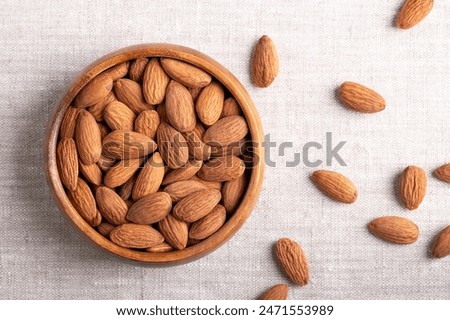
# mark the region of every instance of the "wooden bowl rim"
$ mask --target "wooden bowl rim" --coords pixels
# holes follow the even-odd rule
[[[84,69],[73,81],[59,103],[55,108],[49,122],[44,149],[44,165],[48,183],[51,191],[60,209],[69,220],[90,242],[119,257],[152,265],[160,265],[164,266],[185,263],[197,259],[215,250],[231,238],[241,227],[249,216],[255,205],[262,187],[264,171],[264,154],[263,141],[264,137],[260,118],[250,96],[244,87],[234,75],[212,58],[196,50],[186,47],[172,44],[158,43],[151,43],[126,47],[110,53],[97,60]],[[254,163],[246,192],[235,212],[221,229],[212,236],[193,246],[180,250],[164,253],[154,253],[138,251],[121,247],[100,235],[97,231],[84,221],[69,200],[60,180],[56,162],[56,147],[58,139],[60,125],[65,112],[80,89],[94,77],[110,67],[140,57],[169,57],[190,63],[209,73],[226,87],[242,108],[248,124],[253,143],[253,149]]]

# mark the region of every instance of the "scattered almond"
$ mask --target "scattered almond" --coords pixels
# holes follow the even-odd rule
[[[327,170],[319,170],[314,172],[311,178],[317,187],[326,195],[332,199],[341,202],[349,204],[355,202],[357,198],[357,190],[353,183],[349,179],[342,175],[336,172]]]
[[[352,82],[344,82],[341,86],[339,90],[339,96],[342,102],[348,107],[356,111],[367,113],[373,113],[378,112],[384,110],[386,105],[385,101],[381,95],[374,91],[360,84]]]
[[[418,24],[429,14],[432,9],[433,5],[433,0],[406,0],[397,18],[397,27],[401,29],[408,29]]]
[[[288,285],[286,284],[277,284],[264,292],[261,296],[258,297],[258,300],[286,300],[288,295]]]
[[[437,258],[441,258],[450,255],[450,226],[448,226],[440,232],[435,241],[433,246],[432,253],[433,257]]]
[[[450,182],[450,164],[445,164],[435,170],[434,173],[435,176],[442,181],[446,182]]]
[[[413,210],[417,209],[422,202],[426,194],[427,180],[426,174],[423,169],[415,166],[408,166],[403,172],[400,177],[399,186],[400,197],[402,202],[409,210]]]
[[[376,236],[386,241],[398,244],[410,244],[415,242],[418,238],[419,234],[419,230],[416,224],[415,224],[410,220],[405,218],[394,216],[384,216],[386,217],[381,217],[374,220],[368,226],[370,231]]]
[[[265,35],[260,38],[255,47],[252,60],[251,71],[252,80],[256,86],[261,87],[268,87],[274,80],[278,74],[279,70],[279,60],[277,51],[275,46],[272,40],[266,35]]]
[[[282,238],[277,241],[276,246],[276,255],[287,276],[295,283],[301,286],[307,285],[309,278],[309,267],[304,253],[300,245],[296,242],[287,238]]]

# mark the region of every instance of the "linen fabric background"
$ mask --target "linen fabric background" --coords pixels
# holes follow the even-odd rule
[[[279,237],[290,237],[301,243],[310,263],[310,283],[302,288],[291,285],[289,298],[297,299],[450,299],[450,258],[432,259],[430,255],[431,244],[436,234],[450,223],[450,186],[432,177],[432,169],[450,161],[450,19],[450,1],[437,1],[430,15],[419,26],[406,31],[395,28],[394,19],[404,0],[276,1],[89,1],[3,0],[0,15],[0,143],[1,147],[0,174],[0,299],[252,299],[274,284],[288,281],[273,258],[273,244]],[[153,268],[131,265],[95,249],[79,236],[58,210],[48,190],[43,171],[43,142],[45,129],[52,109],[70,82],[83,67],[109,52],[129,45],[150,42],[168,42],[195,48],[214,58],[235,74],[248,90],[259,112],[265,132],[277,143],[292,142],[294,146],[282,156],[273,148],[270,156],[277,166],[267,166],[263,188],[256,207],[246,224],[229,242],[208,256],[189,264],[167,268]],[[321,164],[320,168],[337,170],[353,180],[359,191],[359,198],[354,205],[339,204],[326,198],[312,185],[309,176],[315,169],[301,163],[293,168],[286,165],[311,140],[325,145],[326,132],[332,132],[333,142],[347,141],[340,153],[347,166]],[[262,34],[268,34],[276,44],[280,58],[280,74],[268,89],[255,88],[249,80],[249,61],[254,44]],[[367,222],[382,215],[398,215],[412,219],[420,227],[421,235],[415,244],[402,246],[385,243],[368,233]],[[387,101],[386,111],[371,115],[359,114],[343,107],[336,99],[336,90],[343,81],[359,82],[377,90]],[[423,167],[429,174],[428,193],[419,209],[410,213],[396,200],[395,185],[398,174],[410,163]],[[311,160],[326,158],[323,149],[310,154]]]

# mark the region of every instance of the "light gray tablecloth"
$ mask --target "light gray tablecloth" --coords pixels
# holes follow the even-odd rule
[[[420,26],[407,31],[398,30],[392,25],[402,0],[279,1],[89,1],[3,0],[0,15],[0,151],[0,299],[253,299],[267,287],[286,280],[272,257],[272,244],[280,237],[291,237],[301,243],[309,259],[311,271],[310,284],[303,288],[291,287],[290,299],[319,299],[450,298],[450,259],[430,259],[430,245],[437,232],[450,223],[450,187],[430,176],[433,168],[450,161],[450,2],[437,0],[434,10]],[[88,246],[60,214],[48,192],[42,167],[42,148],[44,132],[52,107],[72,78],[84,67],[98,57],[124,46],[147,42],[171,42],[195,48],[213,57],[234,73],[248,89],[260,113],[265,131],[278,143],[291,141],[295,147],[282,156],[273,151],[271,157],[277,166],[267,168],[263,190],[256,208],[247,223],[231,241],[209,256],[187,265],[163,269],[133,266],[119,261]],[[350,177],[358,187],[360,195],[356,203],[349,206],[330,201],[314,188],[308,178],[314,169],[302,164],[292,168],[286,166],[308,141],[325,142],[326,132],[332,132],[334,142],[347,141],[340,154],[348,166],[343,167],[334,162],[332,168]],[[249,57],[255,41],[263,34],[269,34],[278,47],[281,63],[279,76],[269,89],[256,89],[249,81]],[[382,242],[369,234],[365,224],[379,215],[399,215],[413,219],[421,229],[420,239],[414,245],[398,246]],[[342,107],[335,98],[335,90],[342,81],[357,81],[376,89],[387,99],[386,111],[373,115],[358,114]],[[430,173],[428,194],[419,210],[409,212],[399,204],[394,191],[395,177],[408,164],[418,164]],[[310,156],[325,159],[322,150]]]

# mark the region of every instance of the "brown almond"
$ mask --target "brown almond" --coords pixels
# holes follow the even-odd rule
[[[157,130],[157,139],[160,153],[164,161],[170,168],[175,169],[180,168],[188,162],[189,158],[189,151],[187,146],[187,142],[181,133],[176,130],[171,126],[165,123],[161,123]]]
[[[144,100],[142,90],[140,85],[136,82],[129,79],[120,79],[114,82],[114,91],[116,96],[119,101],[123,103],[127,106],[136,114],[138,114],[143,111],[152,109],[152,106],[147,104]]]
[[[128,208],[126,204],[118,194],[113,190],[109,188],[105,187],[99,187],[96,192],[96,200],[99,210],[105,219],[112,224],[119,225],[127,223],[126,215],[127,215]]]
[[[108,105],[104,111],[104,117],[105,121],[112,130],[120,130],[133,131],[134,127],[134,123],[136,116],[133,111],[124,104],[118,101],[114,101]]]
[[[103,141],[104,138],[110,133],[111,133],[111,129],[105,124],[101,122],[99,122],[97,123],[100,131],[101,140]]]
[[[416,224],[415,224],[410,220],[405,218],[394,216],[384,216],[376,219],[370,222],[368,227],[372,234],[386,241],[398,244],[410,244],[415,242],[418,238],[419,234],[419,230]]]
[[[418,24],[429,14],[432,9],[433,5],[433,0],[406,0],[397,18],[396,24],[398,28],[403,29],[408,29]]]
[[[97,227],[97,231],[103,236],[108,239],[111,232],[116,226],[107,222],[101,222]]]
[[[169,252],[174,250],[174,248],[167,243],[165,242],[162,243],[145,249],[145,251],[155,253],[160,253]]]
[[[195,192],[203,190],[208,188],[204,184],[198,181],[190,180],[186,180],[182,181],[178,181],[168,185],[164,188],[164,192],[168,193],[172,200],[172,202],[177,202],[183,198]]]
[[[192,97],[193,97],[194,101],[195,101],[199,94],[202,89],[203,88],[189,88],[188,86],[188,91],[190,92]]]
[[[248,127],[246,122],[244,118],[240,116],[229,116],[219,120],[213,125],[207,129],[203,137],[204,142],[212,146],[222,147],[234,142],[240,141],[247,135],[248,131]]]
[[[194,222],[191,226],[189,230],[189,238],[198,240],[202,240],[207,238],[216,232],[222,227],[226,220],[226,212],[225,207],[219,204],[212,211],[202,218]]]
[[[88,165],[95,163],[99,160],[102,150],[102,145],[100,131],[96,121],[92,115],[86,110],[80,110],[77,120],[77,125],[75,135],[75,139],[80,159],[83,163]]]
[[[114,130],[103,139],[103,155],[117,159],[134,159],[143,157],[155,151],[157,147],[156,143],[152,139],[145,135],[132,131]]]
[[[170,213],[163,220],[159,221],[158,225],[158,229],[165,238],[166,242],[176,249],[180,250],[185,248],[187,244],[188,240],[188,227],[187,223],[178,219]]]
[[[165,100],[165,106],[166,110],[167,118],[172,126],[177,130],[181,132],[186,132],[191,131],[194,129],[196,122],[196,117],[193,99],[187,88],[172,79],[167,86]]]
[[[309,278],[309,268],[307,260],[305,255],[300,245],[296,242],[290,239],[286,238],[282,238],[277,241],[276,246],[276,255],[287,276],[295,283],[301,286],[307,285]]]
[[[137,118],[136,119],[134,125],[134,131],[145,135],[149,137],[154,140],[155,138],[157,129],[160,123],[160,121],[159,116],[157,112],[153,110],[148,110],[141,112]]]
[[[211,146],[205,144],[203,140],[203,136],[205,132],[205,130],[201,123],[197,122],[197,123],[193,131],[185,133],[184,132],[184,136],[187,142],[190,156],[197,160],[208,160],[211,154]]]
[[[207,181],[199,178],[197,174],[196,176],[194,176],[189,180],[192,180],[197,181],[203,184],[206,188],[221,191],[223,183],[219,181]]]
[[[173,210],[173,214],[179,219],[188,222],[194,222],[200,219],[208,214],[219,202],[221,198],[221,195],[219,191],[212,189],[205,189],[207,190],[198,191],[191,194],[179,201],[175,206]]]
[[[129,70],[128,74],[130,79],[136,82],[140,82],[142,81],[144,72],[149,61],[149,59],[144,57],[142,57],[134,60],[130,63]]]
[[[127,214],[127,219],[132,222],[140,224],[152,224],[156,222],[160,221],[166,217],[169,213],[172,208],[172,202],[170,197],[167,193],[163,192],[157,192],[145,196],[132,205]]]
[[[223,204],[228,214],[234,213],[238,206],[244,194],[248,184],[247,177],[244,173],[237,179],[225,182],[222,189],[222,196]]]
[[[424,170],[416,166],[408,166],[402,173],[399,180],[399,188],[400,198],[403,203],[408,210],[413,210],[417,209],[422,202],[426,194],[427,180],[426,174]]]
[[[64,138],[58,143],[57,150],[57,164],[62,184],[68,189],[74,192],[77,186],[79,168],[77,150],[74,139],[69,138]]]
[[[243,161],[239,158],[235,156],[227,156],[225,157],[221,157],[215,158],[205,163],[202,167],[198,173],[199,178],[209,181],[218,181],[222,182],[237,179],[244,173],[245,169],[245,165]]]
[[[202,89],[196,100],[195,109],[199,118],[205,125],[210,126],[217,122],[220,117],[222,113],[224,101],[224,91],[222,87],[218,82],[212,81],[209,85]]]
[[[222,118],[230,116],[242,116],[242,111],[236,100],[232,97],[228,97],[225,101],[224,100],[222,112],[220,118]]]
[[[341,86],[339,90],[339,97],[343,104],[352,109],[359,112],[368,113],[373,113],[381,111],[385,109],[386,103],[382,96],[373,90],[360,84],[352,82],[344,82]]]
[[[138,200],[149,194],[154,193],[158,191],[160,187],[164,177],[164,164],[159,152],[155,152],[148,160],[138,175],[135,183],[133,189],[132,196],[133,200]]]
[[[131,198],[132,192],[137,178],[137,174],[134,175],[122,185],[118,188],[118,191],[117,191],[120,197],[125,201]]]
[[[156,108],[156,110],[158,114],[160,119],[160,123],[169,123],[169,121],[167,117],[166,109],[164,103],[160,103]]]
[[[65,113],[60,127],[60,139],[69,138],[74,138],[75,129],[77,121],[78,114],[80,110],[79,108],[69,107]]]
[[[108,187],[114,188],[122,185],[130,179],[139,168],[142,163],[144,158],[139,158],[137,159],[125,159],[118,162],[107,171],[104,177],[103,183]]]
[[[187,180],[193,177],[200,169],[202,165],[202,161],[196,160],[191,160],[182,167],[178,169],[176,169],[170,172],[166,175],[164,176],[164,180],[162,181],[162,185],[167,185],[176,182],[184,180]]]
[[[272,40],[266,35],[265,35],[260,38],[255,47],[252,60],[251,71],[252,80],[255,85],[259,87],[268,87],[274,80],[278,74],[279,70],[279,60],[277,51],[275,46]]]
[[[440,180],[445,182],[450,183],[450,163],[441,166],[434,171],[434,175]]]
[[[192,65],[178,60],[167,58],[161,58],[161,63],[164,69],[169,76],[178,82],[188,87],[193,88],[198,88],[207,86],[211,81],[211,76],[207,73],[200,69]]]
[[[129,248],[143,249],[155,246],[164,242],[164,237],[156,230],[150,226],[130,223],[116,227],[116,228],[110,232],[110,237],[111,241],[122,247]]]
[[[167,86],[170,80],[168,76],[165,72],[160,63],[158,58],[152,58],[147,65],[143,75],[143,83],[142,87],[144,97],[146,102],[152,105],[156,105],[162,103],[164,99],[166,91]]]
[[[102,182],[102,179],[103,175],[101,170],[98,165],[94,163],[95,164],[85,165],[84,163],[80,162],[79,167],[80,165],[80,171],[83,175],[86,180],[96,186],[100,186]]]
[[[100,212],[99,213],[98,209],[95,217],[91,225],[92,227],[96,227],[101,224],[101,223],[103,219],[103,218]]]
[[[93,195],[88,185],[80,178],[78,178],[77,187],[74,191],[68,190],[67,194],[69,199],[74,207],[83,219],[91,226],[95,224],[96,220],[97,212],[96,203]]]
[[[107,106],[111,103],[117,100],[113,91],[109,91],[111,92],[103,99],[99,102],[90,107],[86,109],[93,115],[97,122],[100,122],[104,120],[104,111]]]
[[[433,246],[432,253],[433,257],[437,258],[441,258],[450,255],[450,226],[448,226],[440,232],[435,241]]]
[[[128,73],[130,63],[129,61],[125,61],[125,62],[118,64],[112,67],[105,71],[104,72],[104,73],[109,75],[113,80],[114,81],[118,80],[126,76]]]
[[[73,107],[81,107],[83,108],[91,106],[101,101],[108,95],[111,90],[113,86],[113,81],[111,77],[107,74],[102,73],[98,75],[88,82],[80,91],[75,98],[73,102]]]
[[[98,167],[104,172],[108,171],[116,162],[116,159],[104,156],[105,155],[101,155],[99,160],[97,163]]]
[[[355,202],[357,198],[357,190],[353,183],[347,178],[341,174],[333,171],[325,170],[317,170],[312,174],[311,178],[319,190],[332,199],[341,202],[349,204]]]
[[[262,295],[259,296],[257,300],[286,300],[288,295],[288,285],[286,284],[278,284],[274,286],[265,291]]]

